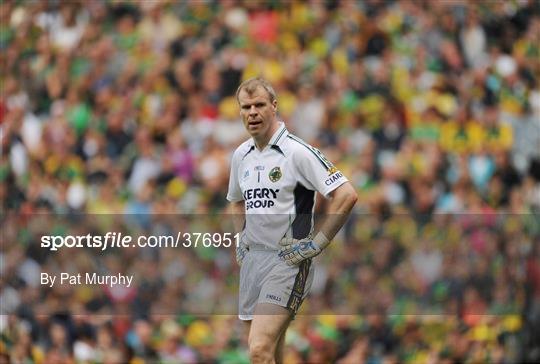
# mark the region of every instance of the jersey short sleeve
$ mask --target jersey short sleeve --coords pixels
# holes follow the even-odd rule
[[[242,192],[239,184],[239,180],[238,176],[240,164],[240,154],[238,148],[233,154],[231,164],[230,176],[227,196],[227,200],[231,202],[237,202],[243,200]]]
[[[348,180],[318,149],[306,144],[304,146],[297,149],[295,153],[294,162],[297,167],[297,171],[299,182],[307,188],[313,190],[317,191],[327,198],[330,193]]]

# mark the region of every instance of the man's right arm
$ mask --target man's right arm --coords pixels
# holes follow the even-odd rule
[[[229,205],[229,214],[231,214],[235,231],[235,233],[239,233],[243,231],[245,220],[244,200],[236,202],[230,202]]]
[[[231,171],[227,196],[227,200],[230,201],[228,208],[228,212],[232,219],[233,227],[236,233],[240,233],[241,237],[238,246],[236,246],[236,259],[238,264],[241,265],[247,251],[247,247],[243,241],[242,230],[244,229],[245,221],[245,211],[244,202],[241,189],[239,183],[238,173],[239,165],[239,149],[237,149],[233,155],[231,163]]]
[[[237,202],[231,202],[229,205],[229,214],[231,215],[235,233],[240,233],[239,245],[236,246],[235,252],[237,264],[241,266],[247,252],[247,246],[243,240],[242,231],[244,229],[245,219],[244,201],[239,201]]]

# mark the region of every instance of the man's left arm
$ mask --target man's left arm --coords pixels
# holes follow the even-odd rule
[[[321,232],[330,242],[346,222],[350,213],[358,198],[355,190],[350,182],[345,182],[334,190],[329,193],[330,200],[326,210],[324,221],[319,231],[320,234]]]
[[[324,221],[320,229],[315,235],[313,239],[296,240],[291,238],[283,238],[281,244],[284,246],[278,255],[289,265],[297,265],[303,260],[314,257],[322,252],[328,245],[345,223],[353,207],[357,200],[357,194],[350,182],[345,182],[331,192],[329,194],[330,201],[326,212]]]
[[[319,231],[312,237],[307,237],[301,240],[296,240],[292,238],[284,238],[280,241],[281,249],[279,255],[288,265],[296,265],[303,260],[314,257],[327,247],[330,242],[345,223],[357,199],[356,191],[343,174],[317,149],[299,142],[304,146],[296,149],[292,156],[294,164],[297,168],[297,174],[298,182],[310,190],[317,191],[326,197],[330,199],[325,215],[325,219]]]

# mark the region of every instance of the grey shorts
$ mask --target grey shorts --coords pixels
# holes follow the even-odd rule
[[[278,257],[278,251],[252,247],[245,257],[240,268],[239,313],[240,320],[252,320],[255,307],[258,303],[269,303],[284,307],[295,315],[302,302],[309,292],[313,281],[313,267],[311,259],[301,262],[299,266],[289,266]]]

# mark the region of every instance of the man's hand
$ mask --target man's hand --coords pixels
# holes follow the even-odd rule
[[[236,246],[236,260],[238,265],[241,266],[246,254],[247,254],[248,250],[248,248],[246,244],[244,242],[242,238],[240,238],[240,241],[238,246]]]
[[[279,242],[282,247],[278,255],[283,260],[290,266],[298,265],[302,261],[316,256],[329,244],[329,240],[321,232],[313,239],[305,239],[299,240],[291,238],[284,238]]]
[[[296,266],[302,261],[306,259],[314,257],[320,253],[323,250],[319,247],[310,239],[299,240],[290,238],[285,238],[280,241],[280,243],[282,246],[278,255],[283,260],[290,266]]]

